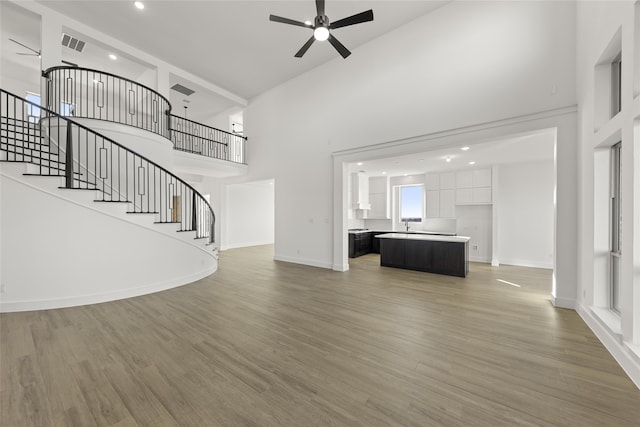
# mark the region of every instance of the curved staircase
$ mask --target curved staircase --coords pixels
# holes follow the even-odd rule
[[[149,293],[188,283],[213,273],[217,268],[217,250],[214,245],[215,215],[208,201],[191,186],[174,174],[151,160],[73,120],[30,102],[0,89],[0,173],[2,189],[2,282],[0,290],[0,312],[61,307],[105,301]],[[27,114],[37,108],[42,112],[37,123]]]

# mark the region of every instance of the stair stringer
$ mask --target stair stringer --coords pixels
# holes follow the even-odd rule
[[[117,300],[156,292],[183,285],[208,276],[217,270],[217,252],[205,244],[207,239],[194,239],[195,232],[176,232],[178,224],[155,224],[154,214],[127,214],[128,204],[95,202],[95,190],[61,190],[62,177],[24,176],[25,166],[19,163],[1,163],[0,168],[0,183],[2,190],[0,222],[2,235],[1,262],[0,312],[35,310],[66,307]]]

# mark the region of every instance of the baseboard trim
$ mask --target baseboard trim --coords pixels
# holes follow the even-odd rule
[[[610,333],[606,328],[593,314],[589,309],[579,305],[576,309],[577,312],[583,320],[601,342],[622,368],[636,386],[640,389],[640,361],[636,357],[629,345],[616,338],[615,334]]]
[[[504,265],[512,265],[526,267],[538,268],[549,269],[553,269],[553,262],[544,262],[532,260],[516,259],[500,259],[499,264]]]
[[[341,272],[345,272],[349,270],[349,264],[333,264],[332,269],[335,271]]]
[[[111,292],[54,299],[44,300],[18,301],[4,301],[0,302],[0,313],[43,310],[73,307],[107,302],[135,297],[154,293],[170,289],[189,284],[208,276],[216,272],[218,267],[217,260],[213,265],[197,272],[187,275],[148,285]]]
[[[325,262],[321,262],[314,260],[292,257],[277,255],[275,255],[274,258],[275,261],[289,262],[290,263],[299,264],[328,269],[332,269],[332,264]]]
[[[226,245],[222,246],[220,250],[222,251],[227,250],[239,248],[258,246],[270,245],[274,244],[274,243],[273,239],[269,241],[258,241],[254,242],[242,243]]]
[[[551,301],[554,307],[572,309],[576,310],[576,300],[571,298],[562,298],[551,295]]]

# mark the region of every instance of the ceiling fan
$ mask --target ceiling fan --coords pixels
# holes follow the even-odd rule
[[[25,48],[31,52],[19,52],[15,53],[18,55],[29,56],[36,56],[40,57],[41,55],[41,51],[37,50],[34,49],[26,45],[11,38],[9,38],[9,40]]]
[[[32,52],[16,52],[17,55],[28,56],[36,56],[40,58],[41,56],[41,51],[37,50],[34,49],[26,45],[11,38],[8,39]],[[74,67],[78,67],[78,64],[69,61],[63,60],[60,61],[63,63]]]
[[[316,0],[317,15],[314,23],[298,21],[274,15],[270,15],[270,20],[273,21],[313,29],[313,35],[302,47],[295,55],[295,57],[301,58],[306,52],[315,40],[321,41],[328,40],[331,45],[338,51],[343,58],[347,58],[351,53],[348,49],[333,36],[330,31],[338,28],[371,21],[373,20],[373,12],[371,9],[339,20],[330,24],[329,18],[325,15],[325,0]]]

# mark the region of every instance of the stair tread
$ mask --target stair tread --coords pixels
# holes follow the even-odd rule
[[[144,212],[132,211],[128,211],[127,214],[160,214],[160,212]]]

